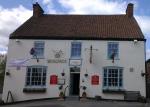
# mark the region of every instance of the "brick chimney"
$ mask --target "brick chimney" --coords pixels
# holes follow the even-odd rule
[[[126,10],[126,14],[129,18],[133,17],[133,10],[134,4],[130,3],[129,3]]]
[[[38,17],[42,16],[44,12],[40,5],[39,5],[37,1],[34,5],[33,3],[33,17]]]

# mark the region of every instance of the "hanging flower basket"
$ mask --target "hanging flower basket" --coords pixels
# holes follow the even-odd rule
[[[82,98],[86,98],[87,96],[86,92],[85,91],[87,87],[85,86],[83,86],[84,93],[83,91],[82,96]]]
[[[85,86],[83,86],[83,90],[85,91],[87,87]]]
[[[60,74],[63,76],[66,74],[63,72]]]
[[[84,73],[85,77],[89,77],[88,76],[87,72],[85,75]]]
[[[63,88],[62,84],[60,87],[59,85],[59,90],[62,90]]]

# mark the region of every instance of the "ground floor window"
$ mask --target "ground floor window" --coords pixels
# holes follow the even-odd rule
[[[106,67],[104,68],[103,77],[103,88],[106,89],[118,89],[123,87],[123,68],[119,67]]]
[[[44,66],[31,66],[27,67],[26,82],[26,87],[41,87],[46,86],[46,67]]]

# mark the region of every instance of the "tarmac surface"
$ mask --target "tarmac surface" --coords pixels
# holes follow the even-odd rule
[[[0,105],[0,107],[150,107],[150,103],[145,103],[133,102],[117,101],[99,101],[91,100],[75,101],[61,101],[54,99],[56,100],[43,100],[39,101],[25,102],[18,103],[14,104],[4,105]]]

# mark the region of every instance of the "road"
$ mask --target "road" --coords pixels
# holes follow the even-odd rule
[[[150,107],[150,103],[144,103],[132,102],[116,101],[95,101],[91,100],[83,101],[66,101],[50,100],[43,100],[45,101],[40,101],[26,102],[14,104],[8,105],[4,105],[2,106],[1,104],[1,107]]]

